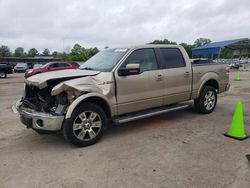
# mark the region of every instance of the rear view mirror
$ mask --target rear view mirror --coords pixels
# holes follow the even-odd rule
[[[119,76],[123,76],[132,75],[140,74],[140,65],[138,64],[127,64],[125,68],[120,68],[119,73],[118,71]]]

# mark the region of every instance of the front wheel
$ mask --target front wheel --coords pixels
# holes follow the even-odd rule
[[[103,135],[104,130],[104,126],[105,128],[107,123],[107,118],[105,113],[104,112],[101,107],[92,103],[83,103],[83,104],[76,108],[73,112],[71,118],[65,121],[63,128],[63,132],[65,139],[69,141],[75,145],[78,146],[82,147],[94,144],[100,140]]]
[[[217,102],[217,93],[214,87],[208,86],[204,86],[201,92],[199,97],[198,98],[194,100],[194,104],[196,111],[203,114],[207,114],[212,112],[216,106]]]
[[[6,78],[7,76],[6,72],[2,71],[0,71],[0,78]]]

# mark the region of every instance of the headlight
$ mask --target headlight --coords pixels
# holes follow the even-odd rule
[[[34,71],[32,70],[30,70],[29,69],[28,74],[30,74]]]

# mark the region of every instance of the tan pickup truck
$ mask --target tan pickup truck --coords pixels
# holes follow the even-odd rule
[[[59,131],[63,131],[64,137],[69,141],[78,146],[86,146],[96,143],[102,136],[107,125],[111,123],[118,124],[177,110],[183,109],[189,107],[179,102],[187,101],[194,99],[194,106],[197,111],[204,114],[212,112],[216,106],[217,100],[217,94],[229,90],[229,71],[226,64],[212,63],[200,63],[198,59],[192,63],[183,47],[176,45],[144,45],[134,47],[105,49],[91,58],[80,67],[80,70],[64,70],[38,74],[30,77],[25,80],[25,89],[24,96],[13,107],[14,111],[19,112],[22,123],[39,133],[50,133]]]

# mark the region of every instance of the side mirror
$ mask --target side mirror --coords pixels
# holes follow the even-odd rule
[[[133,75],[140,74],[140,65],[138,64],[127,64],[125,68],[120,68],[118,72],[119,77],[120,76],[124,76]]]

